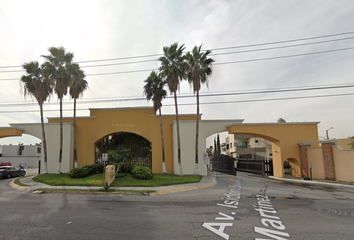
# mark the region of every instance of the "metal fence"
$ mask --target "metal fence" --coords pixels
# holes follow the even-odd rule
[[[232,175],[236,175],[234,164],[235,159],[232,157],[225,155],[221,154],[220,156],[213,157],[211,160],[211,168],[213,172],[218,172]]]
[[[263,160],[239,160],[237,163],[237,171],[251,173],[268,176],[272,176],[273,174],[273,167],[272,160],[270,159],[265,159]]]

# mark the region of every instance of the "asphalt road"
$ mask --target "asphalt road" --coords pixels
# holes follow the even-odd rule
[[[218,184],[213,187],[189,191],[153,196],[125,195],[127,196],[107,195],[67,194],[35,194],[13,189],[9,186],[10,179],[0,179],[0,230],[2,239],[293,239],[350,240],[354,239],[354,188],[338,188],[309,185],[296,185],[280,181],[239,174],[238,176],[217,176]]]

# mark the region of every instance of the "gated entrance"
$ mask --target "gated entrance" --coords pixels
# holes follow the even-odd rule
[[[263,160],[238,160],[237,165],[237,171],[250,173],[257,174],[265,176],[273,176],[273,160],[271,159],[267,159],[267,158]]]
[[[236,175],[235,166],[234,167],[235,158],[225,155],[221,154],[220,156],[213,157],[211,160],[212,171],[214,172],[218,172],[231,175]]]

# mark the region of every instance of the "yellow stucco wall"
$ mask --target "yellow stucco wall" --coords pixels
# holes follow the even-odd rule
[[[280,177],[284,177],[283,168],[283,162],[287,159],[292,159],[296,160],[300,163],[300,156],[299,147],[298,143],[303,142],[314,142],[313,146],[317,146],[318,133],[317,126],[318,122],[307,122],[303,123],[264,123],[260,124],[250,123],[235,124],[228,126],[228,132],[231,134],[247,134],[256,136],[261,137],[268,140],[272,142],[272,150],[273,160],[274,176]],[[297,165],[301,167],[301,163]]]
[[[0,128],[0,138],[10,137],[15,136],[22,136],[23,130],[17,128],[5,127],[4,128]]]
[[[151,142],[152,146],[152,171],[155,173],[162,173],[162,149],[160,129],[160,121],[159,116],[156,116],[153,108],[117,108],[113,109],[90,109],[90,117],[82,118],[77,118],[76,122],[77,146],[78,166],[81,167],[88,164],[93,164],[95,160],[95,143],[102,138],[107,135],[119,132],[124,132],[133,133],[141,136]],[[172,123],[175,119],[175,115],[163,115],[162,119],[164,138],[166,171],[169,173],[173,173],[173,154]],[[179,120],[196,120],[196,115],[179,115]],[[59,118],[50,118],[48,123],[60,122]],[[64,118],[63,122],[73,122],[73,118]]]

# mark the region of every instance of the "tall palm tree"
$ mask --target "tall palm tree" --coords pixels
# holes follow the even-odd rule
[[[155,114],[157,110],[159,110],[160,124],[161,135],[162,145],[163,170],[163,174],[167,174],[165,163],[164,139],[163,136],[162,119],[161,114],[162,100],[166,97],[167,93],[164,89],[164,85],[167,83],[163,81],[160,75],[154,71],[152,71],[150,75],[144,82],[146,83],[144,87],[144,93],[148,101],[149,100],[153,99],[153,103]]]
[[[74,127],[73,125],[74,131],[74,156],[75,168],[79,167],[78,166],[77,159],[76,136],[76,99],[83,95],[83,92],[88,89],[88,82],[83,78],[85,78],[85,74],[84,73],[80,68],[80,66],[76,63],[75,63],[71,65],[72,71],[71,69],[72,75],[72,83],[70,87],[69,93],[70,95],[74,100]]]
[[[68,88],[71,84],[72,80],[70,71],[72,62],[74,56],[73,53],[67,52],[64,47],[50,47],[49,49],[50,55],[41,55],[46,59],[42,66],[43,67],[44,75],[49,79],[54,82],[54,90],[58,97],[60,101],[60,140],[59,159],[58,163],[57,174],[61,174],[61,168],[63,145],[63,135],[62,112],[62,100],[64,96],[68,93]]]
[[[177,89],[179,91],[180,83],[185,77],[185,57],[183,54],[183,50],[185,49],[184,44],[178,47],[178,43],[174,43],[169,47],[167,46],[163,47],[164,56],[160,57],[159,60],[161,63],[160,69],[162,76],[166,81],[170,92],[174,94],[175,108],[176,113],[177,133],[178,157],[179,172],[179,176],[182,176],[181,155],[180,134],[179,127],[179,123],[177,101]]]
[[[48,154],[47,153],[47,146],[46,141],[44,124],[43,117],[43,103],[49,98],[52,93],[52,82],[49,80],[43,77],[43,72],[37,61],[32,61],[34,62],[26,63],[22,66],[26,71],[26,75],[21,76],[21,80],[22,90],[25,97],[28,96],[34,97],[37,101],[40,107],[41,124],[42,132],[42,140],[44,152],[44,174],[48,174],[47,159]]]
[[[215,61],[211,58],[208,58],[208,56],[211,52],[210,50],[204,51],[206,52],[201,52],[202,45],[198,46],[200,47],[195,46],[192,51],[192,55],[189,51],[186,55],[187,63],[187,78],[193,89],[194,95],[196,92],[197,104],[197,112],[196,129],[195,152],[195,170],[193,174],[198,175],[198,155],[199,133],[199,92],[203,83],[208,87],[208,80],[212,73],[212,63]]]

